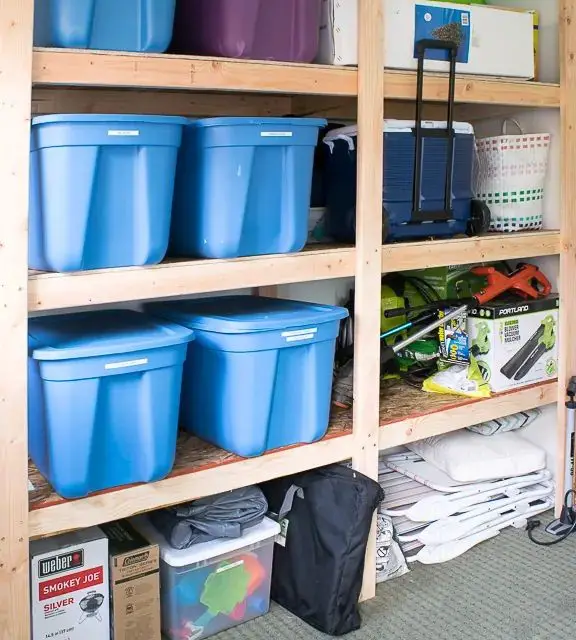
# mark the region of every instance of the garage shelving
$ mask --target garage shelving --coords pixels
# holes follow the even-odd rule
[[[562,83],[556,85],[459,76],[456,88],[458,119],[498,116],[520,108],[560,109],[562,121],[562,197],[560,230],[381,246],[382,116],[413,118],[414,73],[384,71],[382,0],[359,1],[359,69],[191,57],[32,49],[33,0],[0,0],[0,191],[4,202],[0,216],[0,491],[0,639],[23,640],[29,639],[28,539],[91,525],[349,458],[358,470],[376,477],[379,449],[526,409],[562,401],[566,378],[576,371],[576,340],[569,332],[575,308],[576,278],[576,201],[573,185],[576,165],[576,0],[560,0]],[[74,501],[64,501],[47,491],[29,507],[27,432],[27,313],[241,288],[257,287],[355,276],[356,302],[355,406],[352,413],[334,416],[328,435],[318,443],[283,449],[255,459],[241,459],[188,438],[180,446],[175,473],[159,483],[122,488]],[[109,270],[65,275],[27,272],[27,223],[30,114],[80,111],[183,114],[188,115],[319,115],[357,118],[360,132],[356,247],[318,247],[298,254],[223,261],[172,262],[149,268]],[[421,401],[421,411],[400,414],[392,392],[379,394],[379,362],[380,280],[382,272],[486,260],[515,259],[560,255],[560,380],[477,401],[442,396],[429,405]],[[431,118],[446,93],[446,78],[431,74],[424,95]],[[369,544],[364,597],[374,595],[374,543]],[[563,458],[563,402],[558,413],[558,454]]]

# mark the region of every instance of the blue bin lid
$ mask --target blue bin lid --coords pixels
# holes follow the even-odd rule
[[[130,114],[60,114],[37,116],[32,119],[32,126],[51,123],[68,123],[72,122],[91,123],[124,122],[155,124],[168,124],[187,125],[190,121],[186,118],[178,116],[134,115]]]
[[[327,125],[327,120],[318,118],[300,118],[278,117],[261,118],[245,117],[215,117],[192,120],[187,121],[189,125],[199,127],[224,126],[274,126],[291,127],[302,126],[322,128]]]
[[[161,320],[135,311],[125,310],[107,310],[30,319],[28,332],[33,358],[37,360],[63,360],[125,353],[186,343],[194,339],[193,332],[185,327]]]
[[[265,297],[236,295],[162,303],[153,303],[147,306],[151,313],[155,313],[174,322],[180,323],[190,328],[221,333],[243,333],[286,329],[287,328],[338,321],[348,316],[347,308]]]

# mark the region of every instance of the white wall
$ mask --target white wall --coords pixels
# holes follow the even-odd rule
[[[559,58],[558,35],[558,25],[559,5],[558,0],[489,0],[489,4],[505,7],[533,10],[539,11],[539,54],[538,58],[539,68],[539,82],[559,83]]]

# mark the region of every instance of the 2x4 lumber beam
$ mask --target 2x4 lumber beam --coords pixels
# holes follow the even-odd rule
[[[560,356],[558,394],[557,482],[559,489],[556,493],[556,502],[557,512],[561,509],[563,493],[571,487],[566,487],[562,490],[566,459],[570,452],[566,451],[565,440],[567,427],[565,403],[565,391],[569,378],[576,373],[576,335],[574,331],[574,319],[576,311],[576,191],[574,180],[576,167],[576,0],[559,0],[560,52],[561,100],[561,154],[562,161],[561,180],[561,243],[559,289],[560,297],[559,338]]]
[[[353,424],[354,448],[352,460],[355,469],[376,480],[378,475],[379,382],[380,378],[380,304],[382,237],[383,139],[384,78],[382,72],[384,64],[384,19],[381,0],[363,0],[358,3],[359,9],[358,23],[359,27],[358,108],[358,158],[356,224],[356,263],[354,335],[354,393]],[[376,567],[375,524],[373,524],[366,555],[362,600],[375,596]]]
[[[0,156],[0,192],[3,204],[0,216],[0,342],[2,356],[0,360],[0,468],[2,475],[0,482],[0,636],[4,640],[26,640],[30,637],[29,608],[27,441],[27,238],[29,154],[33,11],[34,0],[0,0],[0,138],[2,145]]]

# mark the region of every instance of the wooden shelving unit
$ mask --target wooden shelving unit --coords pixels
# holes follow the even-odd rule
[[[560,109],[562,121],[562,199],[560,230],[381,246],[382,117],[412,117],[416,83],[414,73],[382,71],[384,65],[382,0],[359,1],[359,69],[207,58],[32,48],[33,0],[0,0],[0,191],[5,202],[0,220],[0,467],[3,475],[0,484],[0,640],[29,639],[28,539],[95,524],[322,465],[350,459],[357,470],[376,478],[379,450],[521,410],[563,400],[565,381],[576,369],[576,340],[569,330],[575,309],[576,255],[576,201],[573,184],[576,171],[576,0],[560,0],[562,83],[556,85],[459,76],[456,87],[457,117],[499,115],[511,109]],[[189,437],[180,443],[174,472],[162,482],[121,488],[70,502],[55,496],[27,460],[27,316],[31,313],[241,288],[262,287],[343,277],[355,277],[356,313],[355,410],[334,415],[327,436],[319,442],[275,451],[259,458],[241,459]],[[363,142],[359,150],[357,228],[357,247],[317,247],[298,254],[229,260],[171,262],[148,268],[134,268],[70,274],[29,273],[27,267],[27,229],[30,114],[57,112],[157,113],[191,115],[318,115],[357,118]],[[379,390],[380,277],[383,272],[486,260],[517,259],[561,255],[560,380],[477,401],[443,396],[410,403],[424,408],[418,414],[398,400],[421,392],[401,387]],[[425,83],[425,99],[431,115],[446,94],[446,77],[435,73]],[[364,598],[374,595],[374,540],[369,543]],[[560,401],[558,414],[558,459],[564,457],[564,412]],[[35,492],[28,493],[28,472],[35,483]]]

